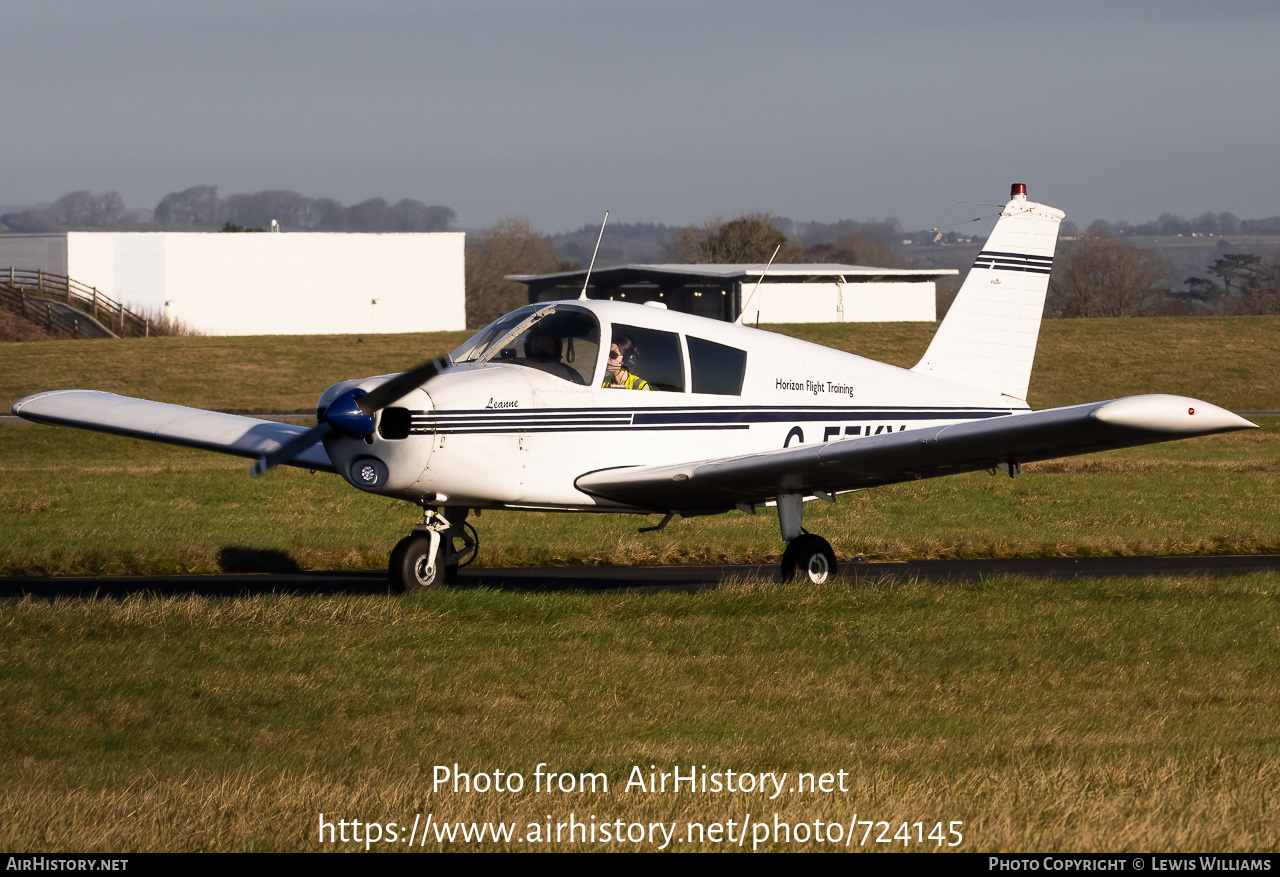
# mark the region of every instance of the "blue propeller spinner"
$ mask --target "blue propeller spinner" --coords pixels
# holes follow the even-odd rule
[[[251,469],[251,474],[256,477],[283,463],[288,462],[333,432],[364,438],[371,436],[375,430],[377,413],[416,388],[423,386],[451,365],[447,356],[421,364],[370,390],[352,389],[342,394],[326,408],[321,423],[290,440],[274,450],[261,456]]]
[[[368,395],[367,391],[357,388],[345,392],[332,402],[326,409],[322,420],[338,431],[362,438],[372,435],[376,426],[376,417],[374,413],[366,413],[360,406],[359,401]]]

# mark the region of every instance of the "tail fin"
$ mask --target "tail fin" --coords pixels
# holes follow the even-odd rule
[[[1025,184],[1013,184],[1012,195],[925,354],[912,370],[1022,400],[1026,399],[1059,227],[1065,214],[1053,208],[1027,201]]]

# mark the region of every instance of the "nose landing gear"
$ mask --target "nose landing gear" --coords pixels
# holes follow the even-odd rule
[[[472,563],[478,553],[479,539],[474,527],[466,522],[467,508],[446,508],[443,514],[436,510],[424,508],[424,521],[396,545],[391,554],[389,568],[389,577],[393,589],[400,592],[422,590],[454,582],[459,569]]]

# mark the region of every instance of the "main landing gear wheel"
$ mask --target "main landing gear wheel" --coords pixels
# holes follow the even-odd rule
[[[823,584],[836,575],[837,565],[835,555],[829,543],[820,536],[805,533],[789,542],[783,556],[782,565],[782,578],[785,583],[798,579],[805,580],[812,584]]]
[[[444,542],[440,539],[434,560],[431,556],[431,537],[424,532],[414,532],[397,544],[391,554],[389,568],[391,583],[394,589],[401,592],[411,592],[436,587],[453,581],[457,572],[457,564],[446,564],[443,551]]]

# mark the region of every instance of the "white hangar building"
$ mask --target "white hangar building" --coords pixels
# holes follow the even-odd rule
[[[464,233],[278,233],[68,232],[48,235],[0,235],[0,271],[12,267],[68,276],[135,310],[165,314],[209,335],[400,333],[465,329]]]
[[[837,264],[773,264],[760,280],[764,264],[635,264],[592,271],[587,296],[592,299],[614,299],[640,302],[659,301],[676,310],[733,322],[745,310],[747,322],[783,323],[936,321],[936,279],[960,273],[953,269],[893,269]],[[539,275],[513,275],[508,278],[528,285],[530,303],[579,297],[586,275],[585,270]]]

